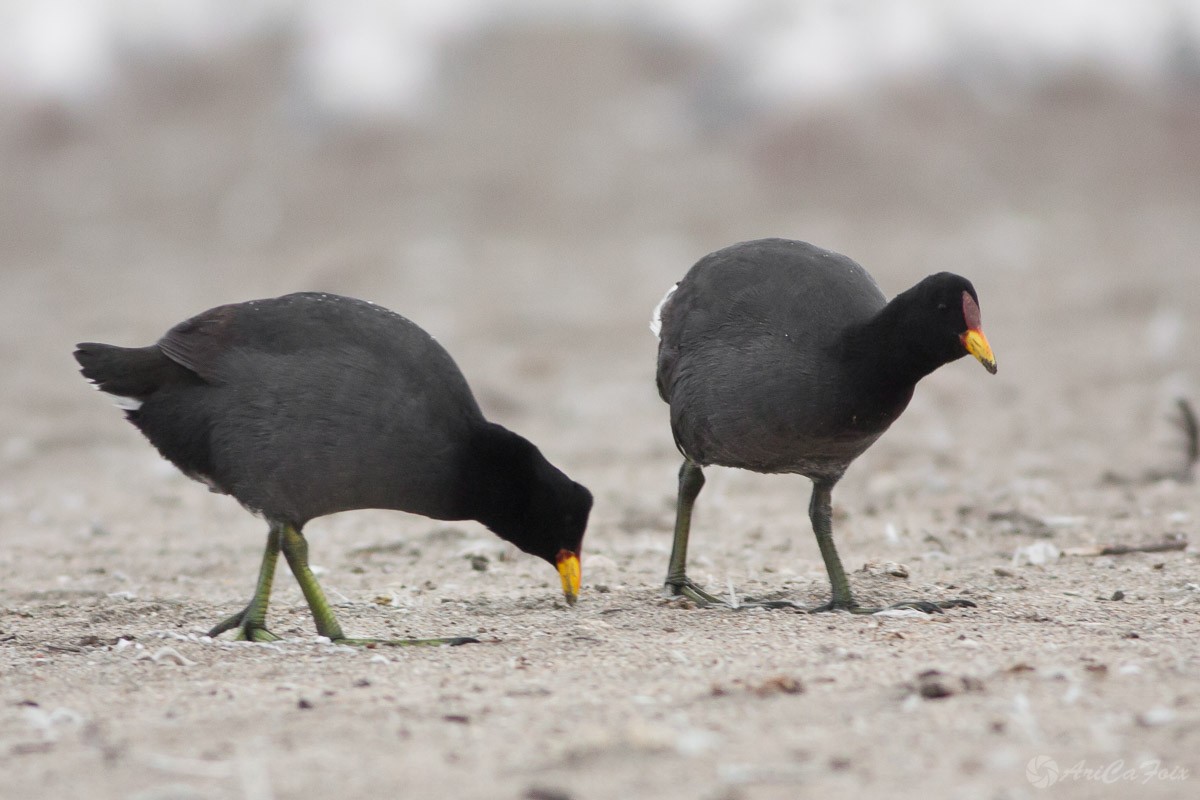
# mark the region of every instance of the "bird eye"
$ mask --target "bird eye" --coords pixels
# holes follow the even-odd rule
[[[938,311],[944,311],[948,309],[948,305],[945,303],[938,303],[936,307]]]

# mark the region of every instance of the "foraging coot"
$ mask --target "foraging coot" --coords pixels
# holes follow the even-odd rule
[[[233,497],[269,522],[269,534],[255,594],[246,608],[213,627],[211,636],[236,628],[240,638],[263,641],[276,638],[266,629],[265,618],[277,556],[281,549],[307,600],[320,635],[351,644],[370,641],[346,638],[308,565],[303,526],[311,519],[336,512],[367,508],[396,509],[443,520],[477,520],[524,551],[557,566],[567,603],[574,603],[580,586],[580,548],[592,502],[590,493],[550,464],[531,442],[485,419],[454,360],[430,335],[406,318],[368,302],[329,294],[301,293],[215,307],[175,326],[158,343],[141,349],[83,342],[74,353],[85,377],[112,396],[161,454],[189,476]],[[469,638],[382,641],[391,644],[461,643]]]
[[[831,491],[851,462],[871,445],[907,407],[917,381],[934,370],[969,353],[995,374],[995,358],[980,328],[978,297],[969,280],[944,272],[926,278],[889,302],[863,267],[846,257],[797,240],[767,239],[738,243],[702,258],[658,305],[651,326],[659,336],[657,386],[668,406],[675,441],[685,460],[680,470],[675,535],[664,592],[668,596],[684,595],[704,604],[726,604],[691,581],[686,574],[686,554],[692,507],[704,483],[703,466],[718,465],[768,473],[796,473],[814,481],[809,515],[832,586],[832,601],[814,610],[874,611],[856,605],[831,537]],[[962,600],[939,604],[919,601],[897,604],[929,611],[950,605],[974,605]]]

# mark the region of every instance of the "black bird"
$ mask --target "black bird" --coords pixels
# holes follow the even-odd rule
[[[876,611],[856,605],[831,536],[831,491],[852,461],[865,451],[905,409],[919,380],[941,366],[970,353],[992,374],[997,370],[992,351],[981,330],[978,298],[970,281],[946,272],[931,275],[889,302],[863,267],[847,257],[797,240],[767,239],[738,243],[702,258],[660,303],[650,327],[659,337],[656,385],[668,405],[675,442],[685,459],[680,471],[674,544],[663,594],[684,595],[704,604],[727,604],[695,584],[686,576],[686,553],[693,504],[704,483],[703,466],[718,465],[768,473],[800,473],[814,482],[809,515],[832,586],[832,601],[813,610]],[[918,601],[899,605],[934,611],[938,604]],[[960,600],[945,605],[974,605]]]
[[[213,627],[210,637],[237,628],[241,639],[275,640],[264,624],[278,552],[282,551],[312,611],[319,635],[356,645],[372,641],[346,638],[307,562],[307,543],[301,531],[309,520],[336,512],[366,508],[396,509],[443,520],[478,520],[502,538],[557,567],[567,603],[575,603],[580,583],[580,548],[592,502],[591,493],[558,470],[526,439],[486,420],[452,357],[425,331],[402,316],[368,302],[330,294],[300,293],[212,308],[171,328],[156,344],[136,349],[82,342],[74,354],[84,376],[117,399],[127,417],[165,457],[187,475],[234,499],[269,522],[269,534],[255,593],[246,608]],[[462,643],[470,638],[382,641],[388,644]]]

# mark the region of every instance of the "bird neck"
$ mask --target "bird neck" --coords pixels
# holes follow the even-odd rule
[[[534,479],[533,446],[522,437],[494,423],[484,423],[469,439],[461,460],[458,497],[462,517],[477,520],[505,540],[518,544],[524,530]]]
[[[881,392],[910,395],[917,382],[940,367],[943,361],[926,346],[922,335],[925,330],[909,318],[906,296],[902,294],[883,307],[874,317],[861,324],[848,329],[843,342],[851,368],[860,384]]]

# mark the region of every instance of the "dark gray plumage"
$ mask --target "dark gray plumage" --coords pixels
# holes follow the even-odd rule
[[[815,481],[810,513],[834,587],[834,607],[855,608],[830,539],[824,543],[829,493],[852,461],[876,441],[905,409],[921,376],[970,352],[994,373],[994,359],[979,327],[977,297],[969,281],[946,272],[930,276],[889,303],[867,271],[849,258],[803,242],[767,238],[733,245],[702,258],[660,305],[653,327],[661,329],[656,379],[661,397],[670,405],[672,432],[685,461],[680,476],[680,504],[674,552],[666,586],[668,595],[682,592],[707,602],[720,602],[694,585],[684,574],[691,506],[703,483],[702,466],[717,465],[768,473],[799,473]]]
[[[162,454],[185,473],[265,516],[272,526],[264,568],[281,546],[286,556],[304,541],[299,531],[311,519],[336,512],[366,508],[396,509],[444,520],[476,519],[519,547],[559,568],[569,602],[578,590],[578,554],[591,504],[591,494],[551,465],[531,442],[485,419],[454,360],[431,336],[406,318],[371,303],[330,294],[300,293],[277,298],[220,306],[176,325],[154,345],[134,349],[94,343],[80,344],[75,354],[85,376],[106,392],[121,397],[128,417]],[[238,619],[235,624],[251,639],[261,628],[262,619]],[[264,611],[271,584],[261,580],[255,599]],[[309,596],[320,630],[328,607]],[[308,579],[297,572],[303,588]]]

